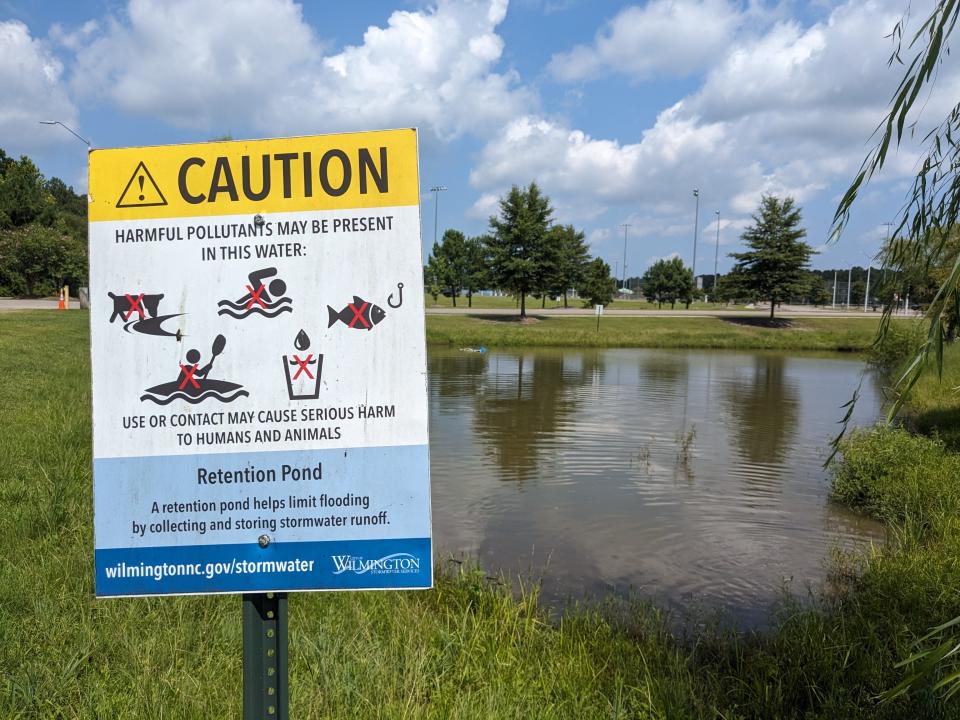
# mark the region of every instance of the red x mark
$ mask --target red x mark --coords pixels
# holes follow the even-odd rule
[[[129,303],[130,307],[123,320],[129,320],[131,316],[134,312],[138,312],[140,320],[144,319],[144,311],[140,304],[144,295],[142,292],[135,300],[130,294],[124,294]]]
[[[299,367],[293,377],[294,380],[298,378],[300,374],[305,372],[310,379],[315,379],[308,367],[308,363],[312,361],[312,353],[302,360],[294,354],[293,359],[297,362]]]
[[[358,310],[352,303],[347,306],[355,315],[348,325],[349,328],[354,328],[358,320],[363,323],[363,328],[370,329],[370,323],[362,316],[369,303],[365,301]]]
[[[179,390],[183,390],[186,386],[188,382],[196,389],[200,389],[199,383],[194,379],[194,375],[198,367],[198,363],[193,364],[192,367],[187,367],[181,363],[180,367],[184,375],[183,379],[179,386]]]
[[[264,301],[259,297],[265,288],[261,282],[258,289],[254,290],[250,285],[246,285],[246,289],[250,292],[251,300],[247,303],[246,308],[252,308],[255,302],[261,306],[261,307],[266,308]]]

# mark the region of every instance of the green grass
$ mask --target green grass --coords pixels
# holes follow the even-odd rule
[[[776,326],[770,328],[762,318],[732,318],[700,317],[678,318],[652,317],[603,317],[598,331],[595,317],[543,317],[527,323],[500,316],[431,315],[427,317],[427,343],[455,347],[566,346],[589,347],[635,347],[733,349],[765,349],[807,351],[866,351],[872,342],[878,323],[877,319],[841,318],[802,318],[777,321]]]
[[[954,343],[945,349],[943,359],[943,371],[941,377],[932,363],[910,393],[906,415],[911,426],[924,433],[940,437],[951,450],[960,452],[960,343]]]
[[[429,592],[298,594],[290,597],[291,718],[644,718],[930,719],[960,717],[960,704],[945,704],[928,690],[880,707],[873,698],[901,677],[893,665],[908,652],[912,640],[956,611],[960,581],[960,534],[956,533],[960,464],[935,441],[898,430],[859,434],[847,442],[834,487],[835,497],[890,523],[892,542],[862,558],[837,561],[835,594],[802,607],[786,601],[769,634],[740,636],[691,624],[681,631],[647,603],[626,601],[549,618],[538,604],[535,588],[517,597],[479,573],[449,564]],[[87,313],[33,312],[0,315],[0,436],[3,448],[0,479],[0,623],[0,718],[239,718],[241,694],[241,608],[237,596],[97,600],[93,599],[89,381]]]

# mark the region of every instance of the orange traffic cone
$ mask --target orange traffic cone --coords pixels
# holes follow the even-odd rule
[[[58,310],[66,310],[65,305],[64,292],[62,288],[61,289],[59,295]]]

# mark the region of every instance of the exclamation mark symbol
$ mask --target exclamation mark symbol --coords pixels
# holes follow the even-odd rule
[[[142,174],[138,176],[138,181],[140,189],[140,193],[139,198],[140,202],[145,200],[145,196],[143,193],[144,181],[144,177]]]

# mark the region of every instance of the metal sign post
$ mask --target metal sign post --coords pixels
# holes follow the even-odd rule
[[[287,598],[286,593],[243,594],[243,720],[287,720],[289,716],[288,673],[288,631]]]

